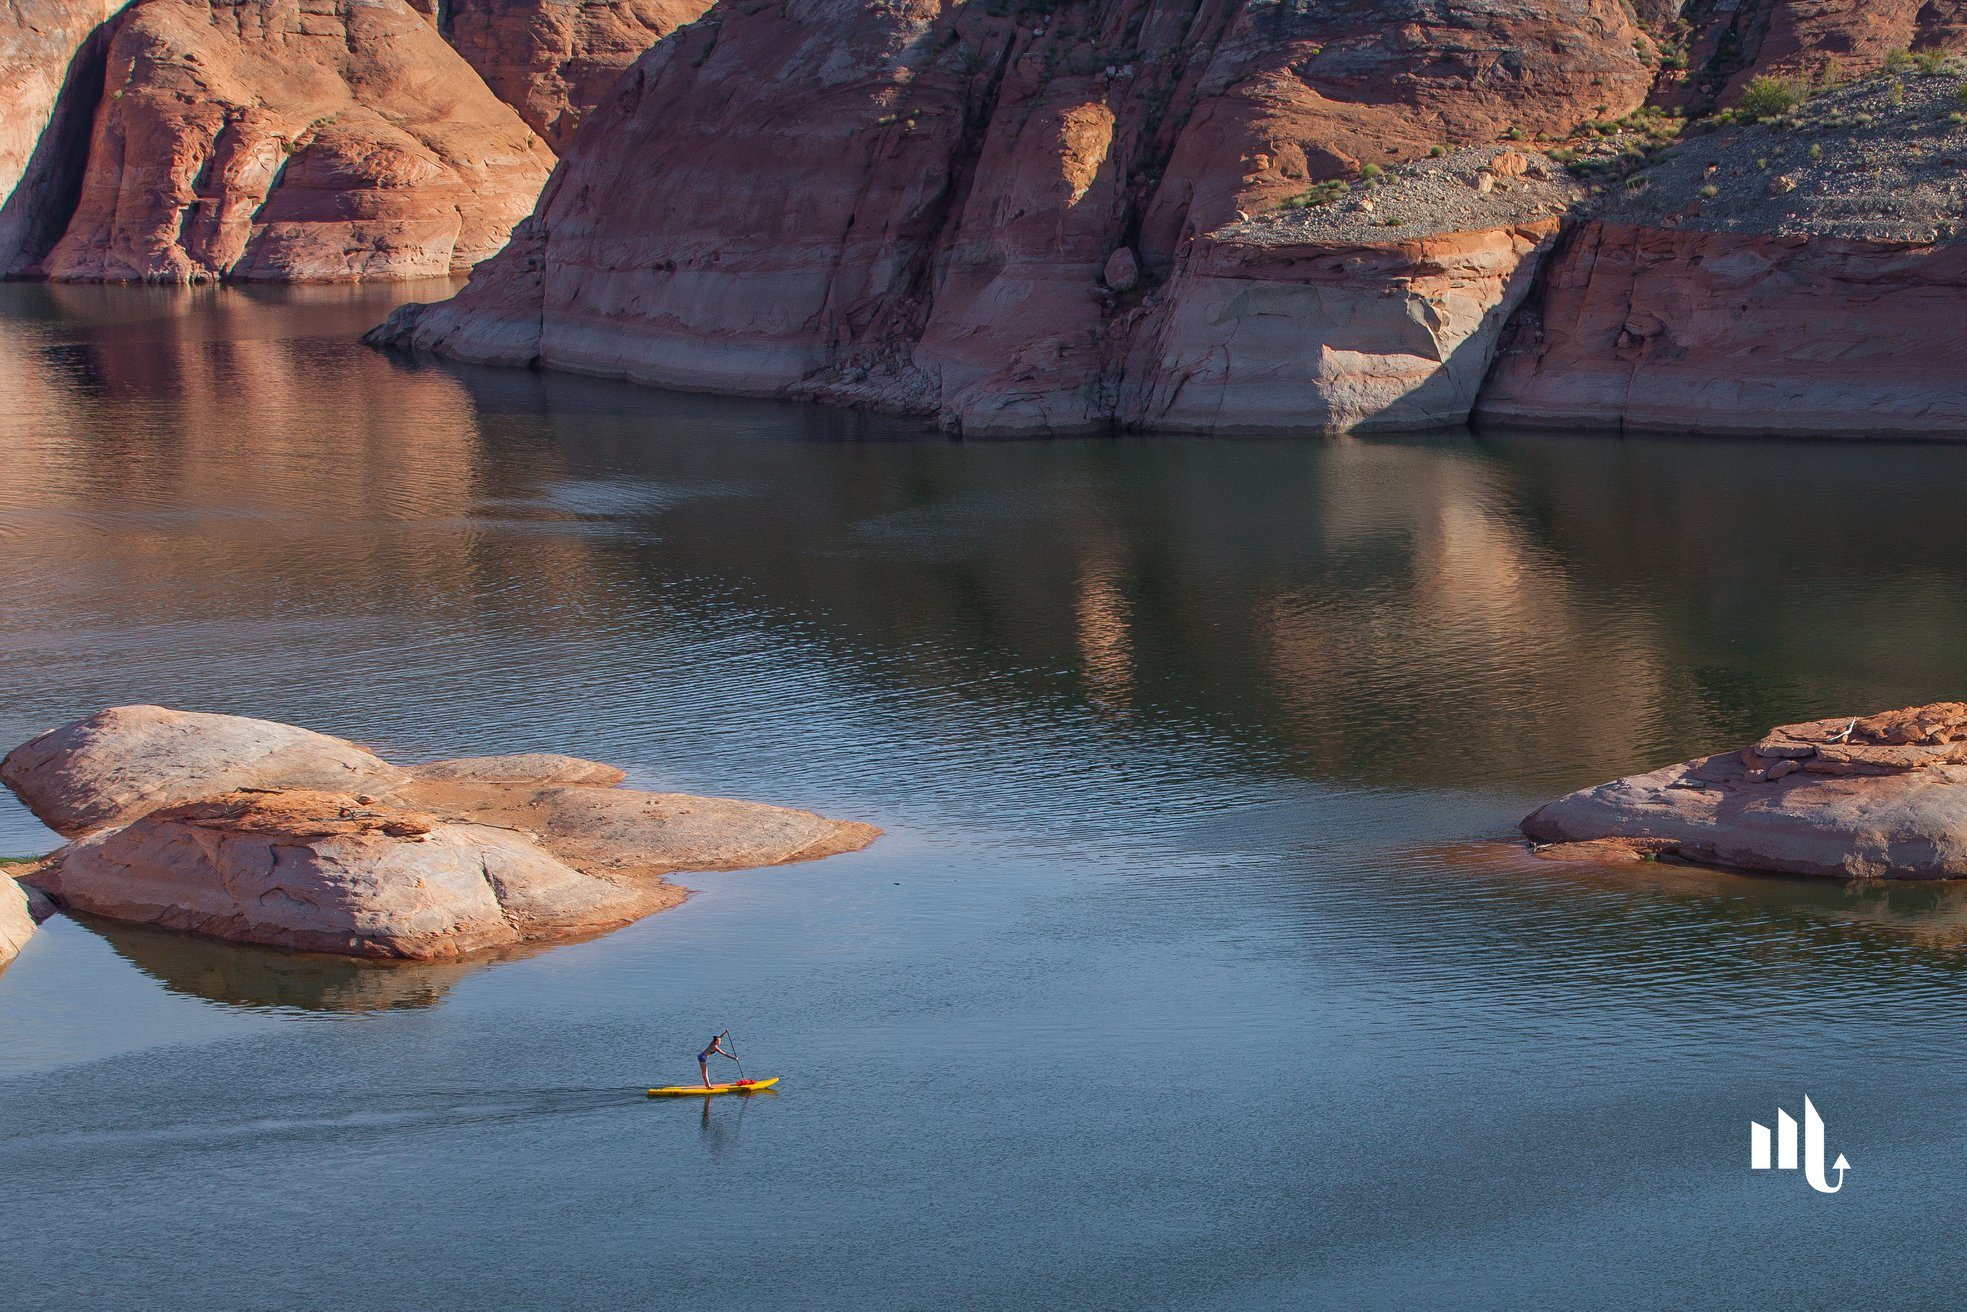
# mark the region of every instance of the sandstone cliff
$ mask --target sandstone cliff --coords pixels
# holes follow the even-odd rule
[[[512,245],[453,303],[396,320],[389,339],[482,362],[530,363],[672,386],[756,394],[818,396],[931,414],[968,431],[1056,431],[1106,422],[1122,413],[1124,362],[1145,319],[1173,308],[1142,299],[1173,276],[1195,239],[1322,180],[1514,131],[1563,133],[1592,115],[1635,107],[1651,87],[1650,44],[1623,5],[1571,0],[1438,7],[1386,0],[1321,10],[1210,0],[1154,8],[1113,0],[1018,16],[980,1],[869,7],[837,0],[799,8],[728,2],[651,50],[598,109]],[[1140,282],[1106,280],[1108,265],[1123,249]]]
[[[1687,82],[1693,94],[1719,95],[1731,103],[1750,79],[1766,74],[1816,79],[1828,71],[1851,75],[1878,70],[1892,54],[1913,49],[1957,49],[1967,41],[1967,10],[1949,0],[1720,0],[1691,0],[1680,5],[1679,24],[1666,14],[1654,15],[1660,26],[1675,31],[1685,43],[1694,75]]]
[[[1684,142],[1631,180],[1554,254],[1543,287],[1514,324],[1477,409],[1488,420],[1536,425],[1799,436],[1967,435],[1967,335],[1955,327],[1967,310],[1967,247],[1961,222],[1967,210],[1967,124],[1956,121],[1967,78],[1957,71],[1871,79],[1818,96],[1773,124],[1731,126]]]
[[[1967,334],[1956,327],[1967,301],[1967,247],[1673,231],[1595,222],[1577,234],[1555,262],[1534,317],[1519,323],[1479,404],[1483,418],[1526,425],[1795,436],[1967,435]]]
[[[0,11],[0,102],[7,110],[0,118],[0,277],[30,270],[58,237],[73,206],[86,153],[92,115],[100,92],[107,36],[100,27],[120,5],[116,0],[15,0]]]
[[[502,246],[513,224],[526,213],[552,163],[551,152],[417,13],[399,0],[140,0],[116,24],[78,208],[44,267],[55,279],[97,281],[317,280],[406,277],[464,271]]]
[[[446,36],[500,98],[512,107],[556,150],[564,150],[582,120],[611,89],[621,73],[665,34],[701,15],[708,0],[481,0],[453,0],[445,9]]]

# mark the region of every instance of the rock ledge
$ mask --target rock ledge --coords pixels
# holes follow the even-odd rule
[[[1967,703],[1943,702],[1864,717],[1835,717],[1777,728],[1747,747],[1584,789],[1542,807],[1521,823],[1541,855],[1557,858],[1664,857],[1747,870],[1860,879],[1967,879]]]
[[[75,840],[21,877],[61,905],[104,917],[240,942],[364,957],[426,960],[602,932],[681,902],[687,894],[662,877],[682,870],[733,870],[813,859],[863,848],[881,832],[872,826],[757,803],[619,788],[623,771],[601,763],[547,754],[461,759],[404,769],[344,740],[262,720],[138,706],[112,708],[36,738],[0,761],[0,776],[41,820]]]

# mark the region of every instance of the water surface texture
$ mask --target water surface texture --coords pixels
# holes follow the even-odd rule
[[[516,750],[566,751],[621,763],[636,783],[808,806],[889,829],[869,852],[780,870],[688,877],[689,903],[604,938],[490,961],[381,969],[56,919],[0,979],[0,1285],[17,1307],[1663,1307],[1941,1306],[1958,1300],[1967,1156],[1967,892],[1538,864],[1496,840],[1553,793],[1748,739],[1772,723],[1960,696],[1967,687],[1967,542],[1957,530],[1967,450],[1943,446],[1681,443],[1542,435],[1360,441],[950,443],[907,422],[386,359],[354,339],[409,290],[200,291],[0,287],[0,740],[7,744],[106,704],[142,701],[298,721],[407,759]],[[1810,1096],[1855,1169],[1837,1197],[1747,1166],[1747,1125]],[[645,1101],[642,1086],[692,1077],[696,1048],[729,1025],[750,1073],[783,1076],[778,1095],[693,1105]],[[0,810],[0,855],[47,851],[56,841],[9,799]]]

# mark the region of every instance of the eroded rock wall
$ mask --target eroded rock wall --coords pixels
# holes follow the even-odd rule
[[[78,192],[91,121],[100,92],[107,34],[100,29],[120,6],[119,0],[15,0],[0,10],[0,103],[7,111],[0,115],[0,276],[29,272],[62,232]]]
[[[1506,319],[1529,291],[1541,256],[1555,243],[1559,225],[1555,218],[1511,228],[1444,234],[1411,241],[1359,247],[1267,246],[1199,240],[1169,290],[1167,310],[1134,349],[1121,414],[1129,425],[1143,429],[1279,431],[1425,428],[1462,423],[1470,414]]]
[[[1936,48],[1958,49],[1967,39],[1967,5],[1957,0],[1695,0],[1683,8],[1691,36],[1693,63],[1705,73],[1707,84],[1729,101],[1750,79],[1764,74],[1817,79],[1829,72],[1844,77],[1874,71],[1895,51]]]
[[[513,224],[526,214],[552,164],[552,154],[418,13],[400,0],[140,0],[117,22],[78,209],[44,266],[51,278],[86,281],[329,280],[423,276],[464,271],[502,247]]]
[[[1195,0],[1164,6],[1109,0],[1026,13],[930,0],[887,6],[822,0],[796,7],[726,2],[646,55],[599,108],[512,245],[453,302],[396,317],[385,339],[481,362],[526,363],[683,388],[820,398],[937,415],[967,431],[1060,431],[1114,418],[1127,386],[1114,375],[1193,240],[1320,179],[1426,154],[1439,143],[1549,130],[1638,105],[1651,86],[1650,43],[1624,4],[1563,0],[1440,6],[1397,0],[1315,7]],[[1146,281],[1125,293],[1104,283],[1106,264],[1124,246]]]
[[[622,72],[669,31],[696,19],[708,6],[707,0],[454,0],[444,8],[445,35],[499,96],[557,151],[564,150],[587,113],[609,92]]]
[[[1553,258],[1539,302],[1513,325],[1477,411],[1486,420],[1547,426],[1619,427],[1700,433],[1845,436],[1967,434],[1967,279],[1967,246],[1857,241],[1824,237],[1783,237],[1596,223],[1583,226]]]

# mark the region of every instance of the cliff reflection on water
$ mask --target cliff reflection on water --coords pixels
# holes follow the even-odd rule
[[[0,421],[0,570],[20,697],[0,711],[10,741],[99,702],[140,698],[293,719],[367,740],[452,751],[550,746],[673,777],[746,735],[778,735],[743,785],[772,798],[822,804],[796,752],[822,744],[833,770],[909,779],[905,800],[1022,829],[1073,828],[1148,756],[1175,753],[1234,799],[1240,778],[1269,773],[1338,788],[1463,791],[1525,799],[1742,739],[1775,722],[1958,694],[1967,557],[1940,489],[1967,475],[1961,448],[1790,448],[1506,435],[1370,442],[1112,440],[952,444],[905,420],[656,393],[560,376],[404,363],[355,344],[395,295],[436,296],[443,288],[195,291],[14,286],[0,289],[0,361],[18,385]],[[956,726],[940,736],[877,728],[829,739],[822,716],[766,727],[721,709],[734,676],[872,717],[902,689]],[[1109,778],[1024,789],[1020,760],[1048,750],[1121,768]],[[662,636],[677,627],[711,635],[719,667],[680,666]],[[695,717],[691,743],[661,732],[682,701]]]

